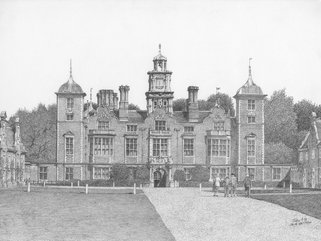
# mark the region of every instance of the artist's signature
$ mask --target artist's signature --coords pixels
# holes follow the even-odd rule
[[[306,224],[310,224],[312,222],[310,221],[306,218],[300,218],[302,219],[295,218],[291,221],[293,222],[289,225],[293,226]]]

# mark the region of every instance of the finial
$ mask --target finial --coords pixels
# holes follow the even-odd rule
[[[161,54],[161,44],[159,44],[159,54]]]
[[[249,74],[248,81],[248,85],[253,85],[253,83],[251,71],[251,62],[252,58],[249,58]]]
[[[249,76],[251,76],[251,62],[252,58],[249,58]]]
[[[72,59],[70,59],[70,76],[72,79]]]

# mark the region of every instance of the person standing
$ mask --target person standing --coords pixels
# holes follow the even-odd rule
[[[221,181],[218,175],[216,174],[215,173],[213,183],[213,187],[214,195],[212,196],[218,196],[218,192],[220,185],[220,181]]]
[[[229,176],[226,176],[224,182],[224,192],[225,190],[224,195],[224,197],[229,197],[230,193],[230,185],[231,185]]]
[[[244,180],[244,185],[245,189],[246,197],[250,197],[251,187],[252,183],[251,182],[250,175],[249,177],[248,173]]]
[[[232,173],[231,176],[231,194],[232,198],[234,196],[236,196],[237,183],[237,179],[234,173]]]

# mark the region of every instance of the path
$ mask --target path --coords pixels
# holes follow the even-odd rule
[[[267,241],[280,240],[284,241],[301,240],[321,240],[321,221],[312,217],[270,203],[242,197],[229,198],[219,197],[213,197],[211,192],[205,192],[200,193],[199,189],[185,188],[170,188],[158,189],[148,188],[143,190],[153,204],[163,220],[165,224],[173,234],[177,241],[210,240],[226,240],[230,241],[235,240],[240,241],[244,240]],[[312,223],[293,226],[291,224],[294,218],[306,218]]]

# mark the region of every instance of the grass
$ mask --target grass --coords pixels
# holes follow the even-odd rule
[[[84,189],[58,189],[50,188],[32,187],[31,193],[27,193],[25,189],[5,189],[0,190],[0,240],[39,240],[44,241],[48,240],[52,241],[59,240],[133,240],[174,240],[174,238],[162,221],[160,217],[146,196],[139,190],[137,190],[137,195],[132,195],[132,189],[112,190],[93,190],[89,189],[89,195],[84,195]]]
[[[272,203],[277,204],[286,208],[300,212],[316,218],[321,219],[321,194],[298,194],[280,195],[275,194],[271,195],[253,195],[252,197],[258,200],[266,201]]]

